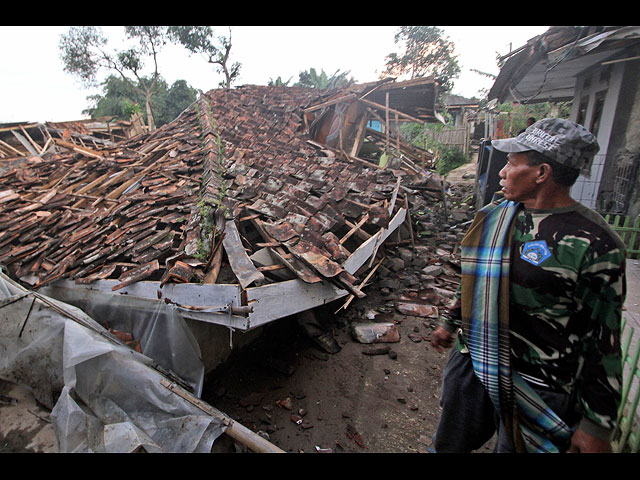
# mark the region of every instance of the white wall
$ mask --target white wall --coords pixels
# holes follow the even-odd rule
[[[596,208],[596,202],[603,171],[607,157],[608,148],[625,67],[625,62],[610,65],[607,75],[603,75],[608,70],[601,66],[590,70],[577,78],[575,95],[572,107],[571,120],[577,122],[583,97],[588,96],[588,104],[585,117],[582,123],[587,129],[591,130],[596,108],[596,96],[598,92],[606,92],[597,135],[597,139],[600,149],[595,158],[591,170],[591,177],[580,176],[572,188],[571,193],[574,198],[590,208]]]

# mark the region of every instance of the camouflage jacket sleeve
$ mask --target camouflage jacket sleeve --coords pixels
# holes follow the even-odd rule
[[[593,435],[603,437],[615,427],[621,394],[622,372],[622,362],[620,350],[620,328],[622,308],[626,293],[625,270],[625,255],[623,250],[617,249],[599,257],[591,259],[582,269],[582,281],[577,285],[576,296],[583,319],[591,326],[581,341],[583,364],[576,382],[577,401],[583,413],[582,429]]]

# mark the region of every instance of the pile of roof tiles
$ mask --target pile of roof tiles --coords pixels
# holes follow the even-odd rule
[[[242,265],[245,256],[266,247],[291,274],[310,283],[329,279],[357,294],[356,279],[340,266],[362,238],[389,224],[389,203],[397,182],[392,171],[371,169],[338,155],[327,156],[328,150],[313,143],[302,129],[302,108],[323,101],[321,90],[284,87],[247,86],[231,90],[210,90],[175,120],[154,131],[111,146],[31,157],[21,168],[7,172],[0,178],[0,261],[15,278],[36,277],[36,287],[64,278],[87,284],[101,279],[120,279],[116,289],[140,280],[216,283],[221,263],[232,266],[235,277],[243,277],[243,269],[254,271],[250,281],[258,284],[277,280],[268,273],[255,273],[256,265]],[[354,236],[354,225],[361,225]]]

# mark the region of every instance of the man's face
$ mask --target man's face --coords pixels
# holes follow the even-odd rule
[[[536,180],[540,172],[540,166],[530,166],[527,161],[527,152],[521,152],[519,153],[509,153],[507,156],[507,163],[498,174],[501,179],[500,183],[506,199],[512,201],[525,203],[529,200],[533,200],[538,189],[538,184]]]

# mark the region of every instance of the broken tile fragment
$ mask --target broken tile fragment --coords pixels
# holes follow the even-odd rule
[[[404,315],[408,315],[431,318],[437,318],[439,315],[438,308],[432,305],[416,303],[402,302],[398,302],[396,306],[398,312]]]
[[[351,331],[353,336],[358,342],[367,344],[376,343],[391,343],[400,341],[400,334],[395,323],[387,322],[354,322],[351,327]]]

